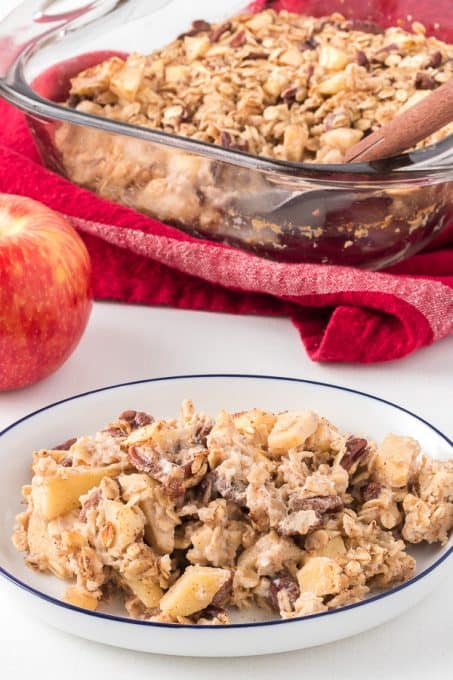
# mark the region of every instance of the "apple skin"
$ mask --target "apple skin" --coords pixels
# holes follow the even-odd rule
[[[37,382],[53,372],[66,360],[75,348],[85,329],[92,306],[90,279],[91,268],[89,256],[84,243],[66,219],[54,211],[34,200],[20,196],[0,194],[0,391],[15,389]]]

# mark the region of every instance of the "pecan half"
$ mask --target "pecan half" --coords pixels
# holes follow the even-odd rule
[[[227,148],[234,149],[242,151],[248,151],[248,142],[234,142],[232,137],[230,133],[226,131],[222,131],[221,134],[221,140],[220,138],[221,145]]]
[[[347,440],[346,445],[346,452],[341,460],[341,464],[344,469],[348,470],[365,454],[367,449],[368,443],[366,439],[352,437]]]
[[[68,99],[67,101],[67,105],[71,108],[76,108],[79,103],[83,101],[88,99],[88,97],[82,97],[77,95],[71,94]]]
[[[253,60],[268,59],[269,55],[269,54],[265,52],[253,51],[243,57],[243,60]]]
[[[126,410],[119,415],[119,420],[123,420],[129,423],[132,429],[137,429],[143,427],[152,423],[154,419],[148,414],[144,412],[132,410]]]
[[[372,500],[378,497],[383,487],[379,482],[369,482],[362,490],[362,494],[364,502]]]
[[[103,430],[103,433],[108,434],[112,437],[116,438],[121,437],[126,437],[128,433],[120,427],[113,426],[107,428]]]
[[[435,81],[429,74],[421,72],[417,72],[415,79],[415,88],[417,89],[428,90],[435,89],[436,85]]]
[[[211,621],[217,621],[223,623],[228,623],[228,617],[226,612],[224,608],[220,607],[211,604],[207,607],[194,615],[194,621],[198,623],[201,620],[208,622]]]
[[[51,448],[53,449],[50,450],[69,450],[73,444],[78,440],[74,437],[69,439],[58,445]]]
[[[441,65],[442,61],[442,54],[439,50],[435,52],[431,55],[431,57],[428,66],[433,68],[437,68]]]
[[[216,593],[211,603],[211,606],[219,607],[223,607],[227,601],[232,591],[233,581],[233,577],[231,574],[230,576]]]
[[[245,481],[234,479],[228,480],[219,476],[214,470],[214,475],[213,490],[219,494],[224,498],[235,502],[241,505],[245,505],[246,501],[246,494],[247,484]]]
[[[206,32],[211,30],[211,24],[203,20],[196,20],[192,22],[192,27],[186,32],[178,36],[179,40],[187,36],[190,37],[198,35],[199,33]]]
[[[271,605],[275,610],[279,611],[280,609],[278,598],[278,594],[283,590],[287,596],[289,603],[293,607],[300,594],[300,589],[298,584],[288,571],[281,571],[272,580],[269,589],[269,601]]]
[[[344,506],[342,499],[338,496],[331,495],[329,496],[295,497],[290,499],[288,505],[289,509],[293,511],[302,510],[313,510],[321,514],[328,513],[334,513],[342,511]]]
[[[224,22],[226,23],[222,24],[212,31],[209,35],[209,37],[210,41],[214,43],[219,41],[223,34],[230,30],[232,25],[231,26],[231,22]]]
[[[375,52],[371,59],[376,62],[380,63],[384,62],[389,52],[399,49],[397,43],[389,43]]]
[[[364,51],[360,50],[359,49],[356,53],[356,63],[360,66],[367,68],[369,67],[370,63]]]
[[[214,472],[211,471],[204,476],[199,485],[198,488],[202,505],[207,505],[210,501],[214,499],[217,495],[214,490]]]
[[[234,36],[230,42],[230,46],[234,48],[243,46],[246,42],[246,35],[244,30],[241,30]]]
[[[298,87],[291,87],[286,89],[282,92],[281,97],[284,102],[288,104],[294,103],[296,99],[297,91]]]
[[[298,45],[300,50],[311,50],[315,49],[318,45],[319,43],[312,37],[310,37]]]
[[[88,497],[82,505],[80,513],[79,518],[81,522],[85,522],[87,518],[87,511],[91,508],[95,507],[99,503],[101,496],[99,488],[95,488]]]
[[[348,21],[344,28],[347,30],[353,30],[376,35],[385,33],[384,28],[373,22],[364,20],[353,19],[353,20]]]
[[[176,498],[184,493],[183,483],[185,475],[184,469],[163,457],[154,449],[150,447],[135,447],[133,446],[128,449],[128,458],[137,470],[149,474],[152,478],[161,483],[167,495],[173,498]]]

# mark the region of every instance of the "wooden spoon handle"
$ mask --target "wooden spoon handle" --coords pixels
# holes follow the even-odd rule
[[[409,149],[419,142],[443,127],[453,120],[453,79],[451,79],[408,109],[399,114],[392,120],[350,148],[347,152],[345,158],[346,162],[372,161],[390,157]]]

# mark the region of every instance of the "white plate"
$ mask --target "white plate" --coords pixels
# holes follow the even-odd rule
[[[423,419],[394,404],[360,392],[332,385],[289,378],[239,375],[196,375],[153,379],[113,386],[75,396],[48,406],[23,418],[0,433],[0,459],[2,474],[2,493],[0,499],[0,572],[15,591],[18,600],[23,600],[27,614],[34,614],[51,625],[79,636],[112,645],[141,651],[188,656],[237,656],[281,652],[323,644],[367,630],[396,616],[425,597],[441,579],[448,566],[447,559],[453,551],[452,538],[447,546],[418,547],[412,551],[417,560],[417,573],[409,582],[356,604],[334,611],[283,621],[259,621],[240,623],[224,626],[196,626],[152,623],[132,620],[116,614],[113,605],[101,612],[88,612],[61,602],[64,584],[56,578],[35,573],[24,565],[22,557],[12,546],[10,536],[16,513],[20,511],[19,488],[29,481],[32,449],[51,446],[74,435],[95,432],[126,408],[145,410],[158,417],[175,416],[183,398],[192,398],[197,408],[213,414],[223,408],[234,411],[257,407],[278,411],[285,409],[310,408],[329,418],[343,430],[366,435],[378,441],[387,433],[412,435],[421,443],[423,450],[433,457],[444,458],[451,456],[451,441]]]

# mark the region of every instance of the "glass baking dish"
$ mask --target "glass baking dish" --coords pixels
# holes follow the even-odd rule
[[[297,163],[259,157],[237,149],[223,147],[82,112],[63,106],[68,95],[70,78],[84,68],[104,60],[108,55],[136,51],[146,54],[168,42],[187,29],[196,18],[216,22],[247,8],[247,2],[228,0],[154,0],[27,0],[0,25],[0,95],[25,112],[45,164],[78,184],[200,237],[225,242],[275,260],[352,265],[376,270],[406,258],[423,248],[453,217],[453,135],[430,147],[372,164],[329,164]],[[428,33],[453,43],[453,14],[450,0],[313,0],[253,3],[320,16],[339,10],[346,18],[369,20],[388,26],[397,23],[408,27],[415,19],[425,24]],[[157,166],[160,184],[148,181]]]

